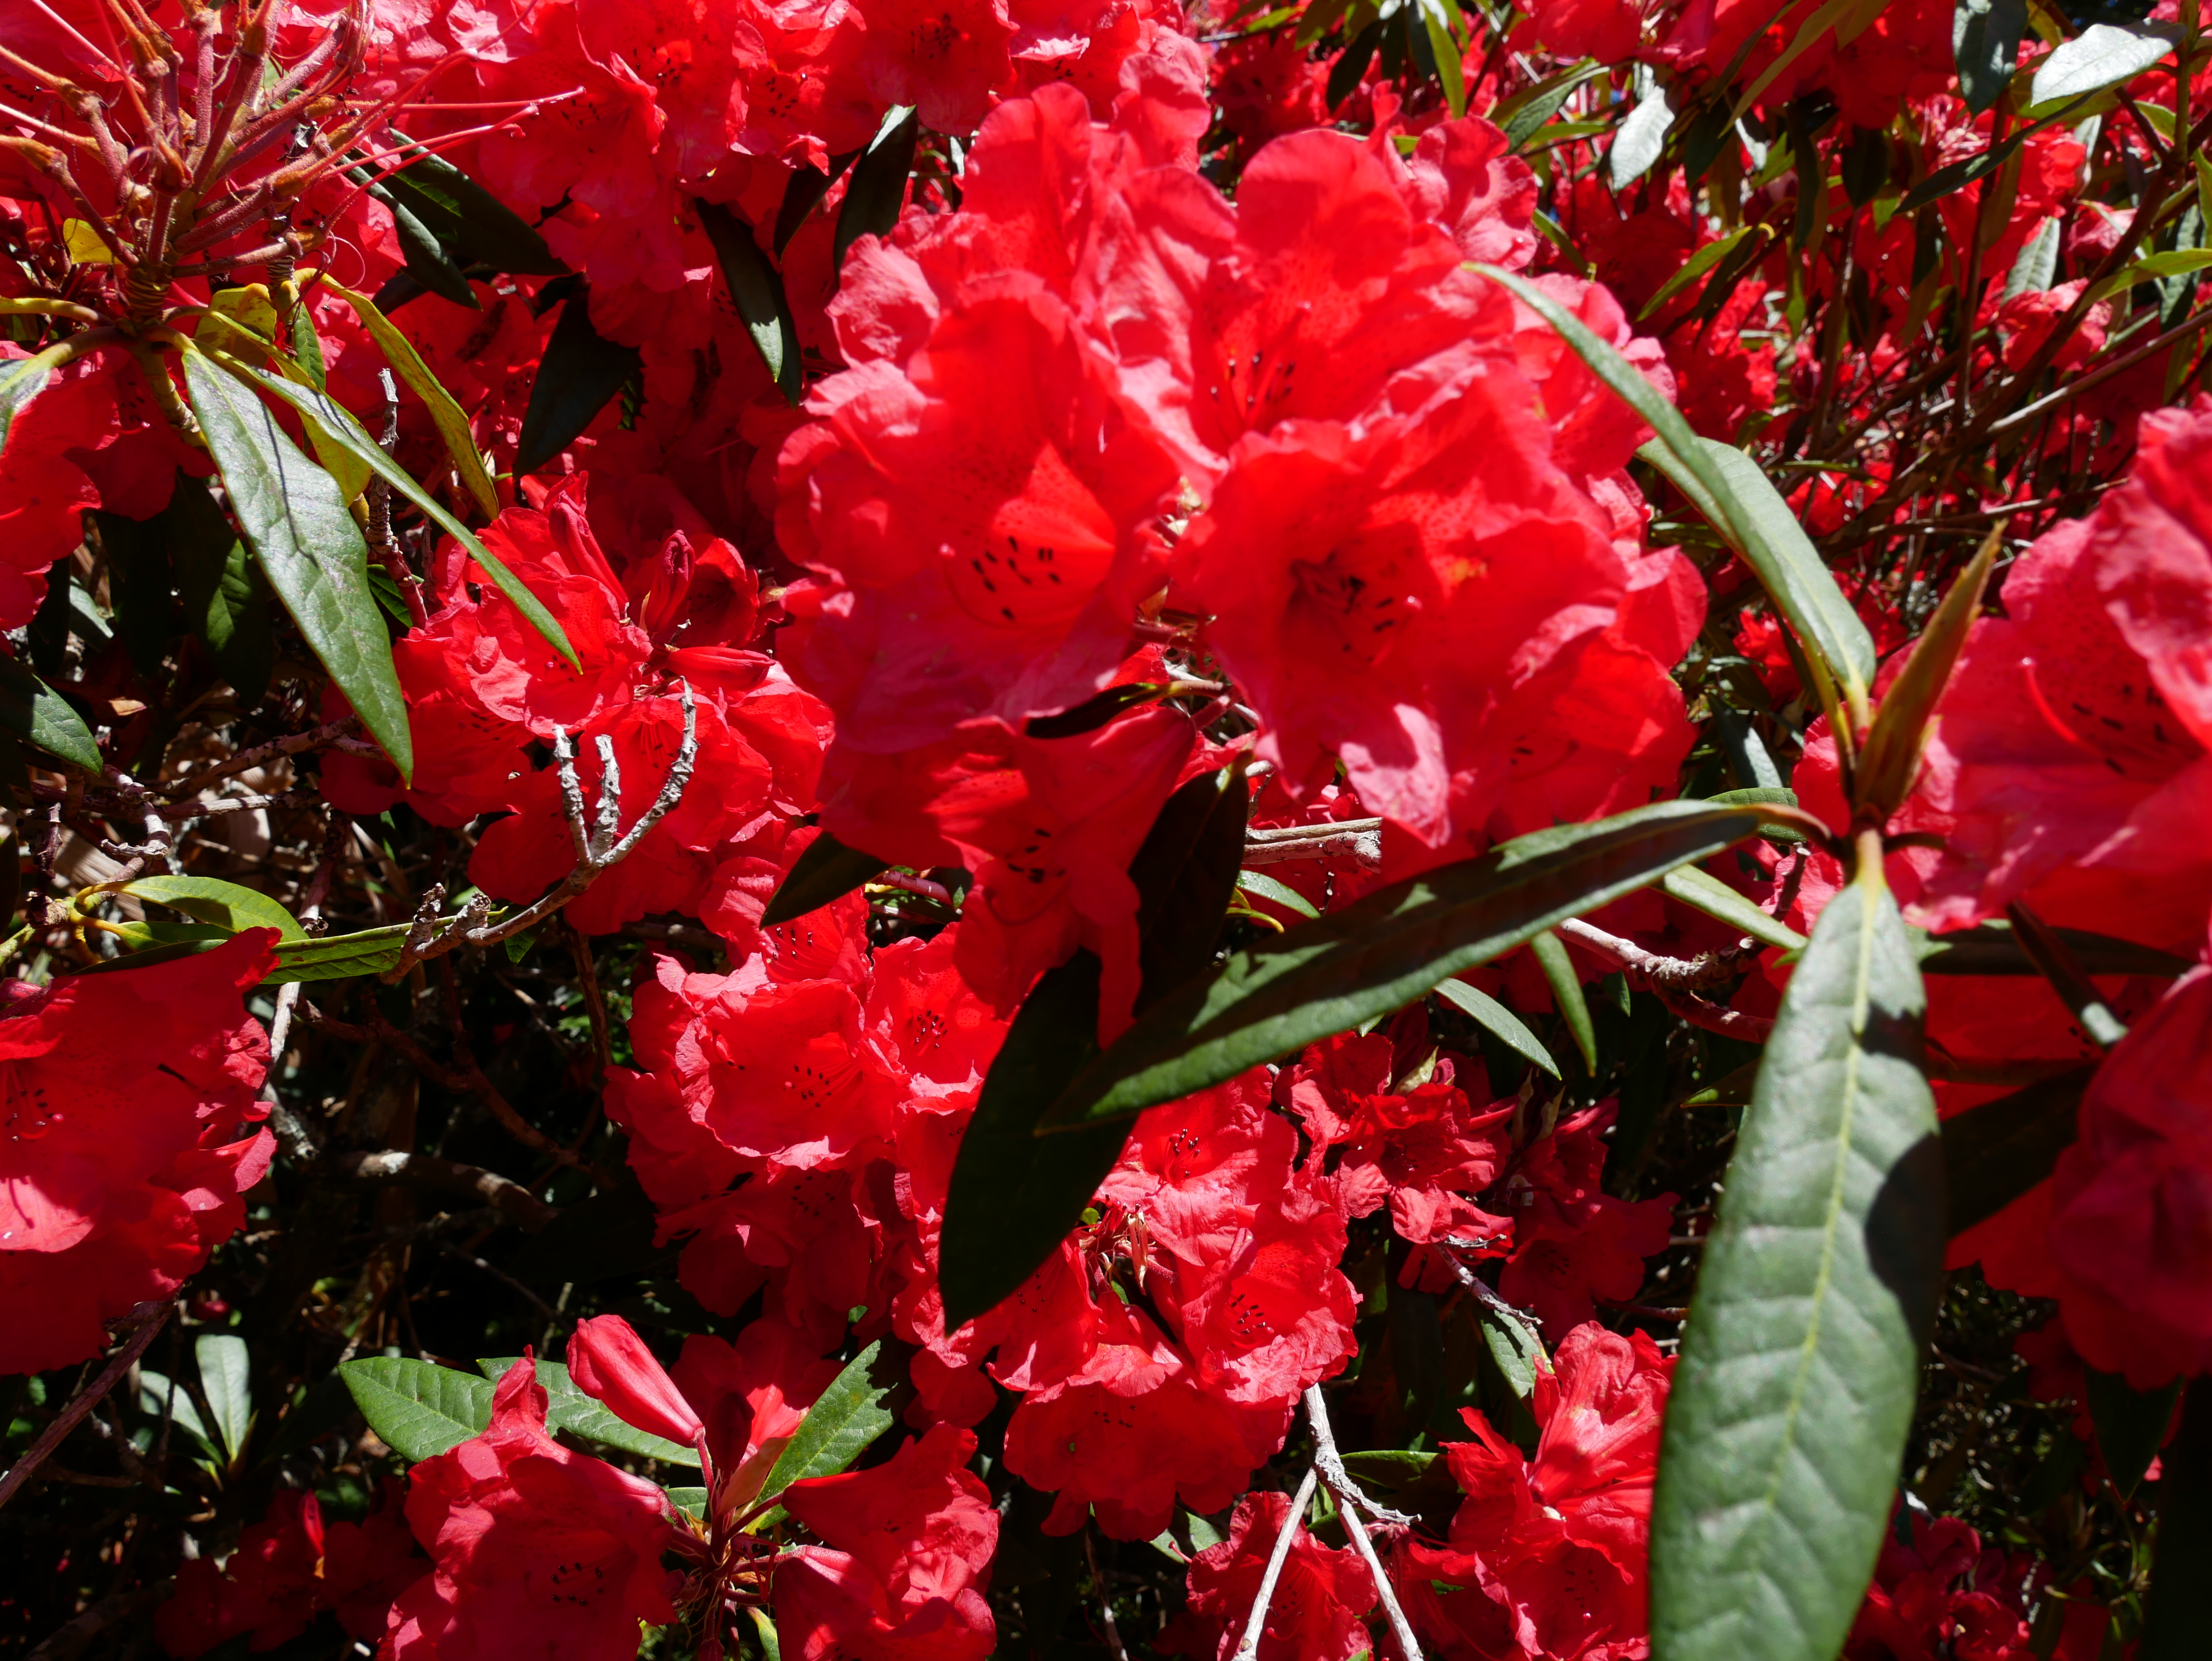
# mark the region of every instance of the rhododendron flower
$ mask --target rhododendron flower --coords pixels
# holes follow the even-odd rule
[[[568,1342],[565,1360],[574,1384],[629,1425],[687,1447],[694,1443],[706,1429],[699,1414],[626,1320],[611,1314],[580,1321]]]
[[[1397,1577],[1417,1629],[1445,1645],[1447,1654],[1538,1654],[1566,1661],[1623,1661],[1644,1652],[1647,1539],[1663,1409],[1674,1363],[1642,1332],[1620,1336],[1591,1323],[1577,1327],[1559,1344],[1552,1371],[1537,1373],[1531,1407],[1541,1433],[1534,1459],[1527,1459],[1474,1409],[1462,1414],[1476,1441],[1443,1445],[1454,1476],[1468,1496],[1453,1518],[1449,1545],[1432,1548],[1413,1539],[1398,1546],[1399,1561],[1412,1573]]]
[[[1984,1547],[1978,1532],[1960,1519],[1939,1517],[1930,1521],[1914,1510],[1906,1519],[1909,1544],[1894,1527],[1885,1533],[1874,1579],[1843,1653],[1845,1661],[1893,1661],[1893,1658],[1954,1654],[1979,1661],[2025,1661],[2033,1653],[2025,1609],[2030,1560]]]
[[[2060,1156],[2052,1190],[2049,1242],[2060,1274],[2059,1304],[2073,1345],[2092,1367],[2124,1374],[2137,1389],[2151,1389],[2212,1366],[2212,968],[2202,966],[2179,980],[2152,1011],[2137,1021],[2100,1068],[2081,1103],[2078,1140]]]
[[[546,1398],[527,1352],[496,1384],[489,1423],[483,1433],[412,1468],[406,1518],[435,1566],[395,1604],[384,1645],[394,1661],[488,1661],[518,1652],[592,1661],[634,1653],[640,1621],[663,1624],[675,1618],[660,1554],[680,1537],[669,1500],[657,1486],[556,1442],[545,1431]]]
[[[266,1033],[243,1009],[240,996],[273,968],[274,931],[249,928],[209,952],[149,966],[58,978],[43,989],[9,980],[0,1019],[0,1373],[33,1372],[86,1359],[106,1347],[103,1323],[176,1290],[246,1219],[242,1194],[263,1178],[275,1151],[258,1093],[269,1062]]]
[[[264,1518],[241,1530],[236,1548],[220,1567],[209,1557],[180,1565],[173,1594],[155,1613],[155,1628],[167,1653],[187,1661],[243,1633],[249,1635],[248,1648],[256,1652],[276,1648],[302,1632],[320,1612],[331,1609],[349,1637],[369,1643],[382,1636],[392,1600],[429,1568],[406,1526],[398,1484],[387,1481],[380,1490],[376,1508],[361,1523],[325,1523],[314,1493],[287,1489],[274,1494]]]
[[[1621,1302],[1635,1298],[1644,1283],[1645,1261],[1667,1249],[1675,1197],[1670,1194],[1631,1202],[1603,1192],[1601,1186],[1607,1149],[1601,1135],[1612,1124],[1619,1104],[1608,1098],[1560,1122],[1552,1135],[1533,1143],[1516,1163],[1505,1187],[1515,1225],[1512,1252],[1500,1275],[1499,1290],[1509,1301],[1537,1312],[1548,1340],[1563,1342],[1568,1330],[1593,1317],[1596,1298]]]
[[[1000,1522],[985,1486],[964,1468],[977,1448],[973,1433],[939,1426],[872,1469],[793,1483],[781,1497],[784,1509],[825,1544],[791,1548],[777,1561],[773,1593],[780,1643],[799,1661],[826,1661],[842,1655],[860,1661],[979,1661],[994,1650],[996,1626],[984,1597]]]
[[[1271,1597],[1256,1655],[1263,1661],[1346,1661],[1373,1646],[1362,1619],[1378,1602],[1374,1579],[1355,1550],[1322,1546],[1299,1522]],[[1163,1652],[1226,1661],[1241,1640],[1245,1621],[1255,1605],[1266,1566],[1289,1518],[1291,1498],[1277,1492],[1248,1494],[1235,1507],[1227,1538],[1193,1556],[1188,1573],[1188,1603],[1163,1636]]]

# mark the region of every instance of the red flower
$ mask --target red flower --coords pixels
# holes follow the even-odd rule
[[[1556,1342],[1595,1314],[1594,1299],[1625,1301],[1635,1297],[1644,1282],[1645,1260],[1667,1249],[1675,1197],[1670,1194],[1633,1203],[1603,1193],[1601,1184],[1606,1153],[1602,1134],[1613,1123],[1618,1104],[1609,1099],[1576,1114],[1526,1150],[1506,1184],[1506,1199],[1514,1222],[1513,1252],[1500,1275],[1499,1290],[1509,1301],[1537,1312],[1548,1339]]]
[[[95,1355],[106,1343],[103,1326],[141,1301],[171,1294],[245,1219],[242,1195],[263,1177],[275,1150],[258,1093],[268,1063],[266,1033],[242,1010],[240,995],[272,968],[273,930],[247,930],[207,953],[151,966],[57,979],[42,990],[19,980],[4,983],[13,1002],[0,1017],[0,1373],[35,1372]]]
[[[874,1468],[794,1483],[781,1497],[786,1511],[825,1543],[793,1548],[777,1561],[773,1593],[778,1634],[785,1652],[804,1661],[848,1656],[854,1661],[981,1661],[995,1646],[995,1623],[984,1597],[1000,1522],[983,1483],[964,1469],[977,1448],[972,1433],[939,1426]]]
[[[168,1654],[189,1661],[239,1634],[250,1634],[249,1648],[257,1652],[277,1647],[305,1630],[317,1614],[331,1609],[349,1635],[372,1643],[384,1633],[390,1604],[428,1567],[406,1527],[397,1483],[387,1482],[380,1492],[377,1506],[362,1522],[325,1524],[313,1492],[279,1490],[262,1520],[242,1530],[235,1551],[220,1567],[208,1557],[180,1564],[173,1595],[154,1613],[156,1634]]]
[[[416,1582],[395,1604],[384,1646],[394,1661],[487,1661],[522,1652],[582,1661],[610,1661],[635,1653],[640,1621],[661,1625],[675,1617],[659,1555],[681,1536],[665,1496],[656,1486],[556,1443],[544,1429],[546,1398],[527,1352],[496,1385],[490,1422],[483,1434],[412,1468],[408,1524],[434,1561],[434,1573]]]
[[[629,1425],[689,1447],[706,1429],[698,1412],[629,1323],[619,1316],[605,1315],[580,1321],[565,1352],[566,1364],[577,1387],[602,1403]]]
[[[2061,1276],[2060,1305],[2069,1336],[2087,1363],[2102,1371],[2124,1373],[2136,1388],[2148,1390],[2212,1367],[2212,967],[2201,967],[2182,978],[2112,1051],[2082,1100],[2078,1140],[2060,1157],[2053,1188],[2049,1240]]]
[[[1644,1653],[1649,1521],[1664,1405],[1673,1365],[1640,1330],[1623,1338],[1592,1323],[1576,1328],[1559,1347],[1553,1371],[1538,1374],[1531,1406],[1541,1433],[1535,1458],[1528,1461],[1472,1409],[1462,1413],[1476,1441],[1443,1445],[1454,1475],[1467,1495],[1454,1519],[1448,1548],[1432,1548],[1413,1541],[1399,1548],[1411,1573],[1395,1577],[1409,1591],[1409,1615],[1455,1656],[1542,1655],[1563,1661],[1625,1661]]]
[[[823,1359],[812,1342],[791,1324],[771,1317],[750,1323],[733,1342],[701,1334],[687,1337],[672,1375],[684,1398],[703,1422],[709,1451],[718,1477],[736,1477],[751,1459],[771,1464],[802,1421],[805,1412],[842,1369],[836,1360]],[[766,1468],[756,1468],[755,1483],[766,1475]],[[736,1497],[750,1500],[750,1491]]]
[[[1885,1533],[1875,1578],[1843,1653],[1844,1661],[1931,1661],[1954,1655],[1965,1661],[2027,1661],[2031,1631],[2024,1617],[2028,1560],[1984,1547],[1978,1533],[1964,1522],[1950,1518],[1927,1518],[1915,1511],[1909,1515],[1910,1544],[1898,1540],[1894,1529]]]
[[[862,0],[859,9],[867,22],[866,36],[856,67],[869,91],[884,105],[916,106],[921,124],[935,131],[962,134],[973,131],[989,109],[992,90],[1012,76],[1009,46],[1015,35],[1006,0]]]
[[[1270,1601],[1257,1652],[1262,1661],[1345,1661],[1372,1646],[1362,1619],[1378,1602],[1374,1579],[1355,1550],[1322,1546],[1307,1531],[1301,1518]],[[1290,1514],[1290,1496],[1264,1490],[1249,1494],[1237,1502],[1226,1539],[1192,1557],[1188,1573],[1188,1602],[1161,1636],[1162,1652],[1226,1661],[1240,1641],[1269,1557]]]

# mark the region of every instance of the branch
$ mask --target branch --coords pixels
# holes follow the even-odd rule
[[[483,1168],[418,1153],[386,1151],[348,1153],[333,1162],[339,1177],[363,1186],[402,1185],[477,1200],[491,1205],[527,1232],[536,1232],[550,1223],[559,1213],[521,1185],[503,1176]]]
[[[1423,1653],[1359,1514],[1364,1507],[1380,1521],[1407,1525],[1413,1519],[1376,1505],[1361,1490],[1345,1470],[1335,1445],[1322,1393],[1317,1382],[1304,1390],[1304,1402],[1316,1444],[1314,1469],[1321,1472],[1339,1500],[1340,1514],[1355,1546],[1368,1568],[1395,1633],[1403,1661],[1423,1661]]]
[[[1383,820],[1373,818],[1248,830],[1243,863],[1247,868],[1330,855],[1352,858],[1364,867],[1375,867],[1381,864],[1380,831]]]
[[[1293,1498],[1264,1572],[1253,1607],[1232,1661],[1256,1661],[1258,1646],[1265,1628],[1269,1604],[1294,1540],[1317,1486],[1317,1470],[1310,1467]]]
[[[1614,963],[1619,967],[1641,974],[1648,979],[1655,990],[1701,991],[1727,980],[1738,972],[1745,959],[1756,954],[1758,944],[1747,939],[1727,951],[1705,952],[1693,958],[1679,958],[1655,953],[1579,919],[1569,919],[1557,925],[1557,932]]]
[[[92,1384],[67,1405],[16,1464],[0,1477],[0,1506],[4,1506],[98,1402],[107,1394],[144,1352],[171,1313],[174,1305],[166,1300],[151,1300],[137,1305],[124,1319],[138,1323],[137,1329]]]

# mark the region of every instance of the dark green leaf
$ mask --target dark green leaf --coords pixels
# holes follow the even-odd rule
[[[1863,207],[1876,196],[1887,182],[1890,167],[1889,142],[1886,132],[1879,128],[1856,128],[1842,155],[1841,174],[1848,199],[1853,207]]]
[[[540,1359],[534,1361],[536,1380],[547,1394],[546,1421],[549,1431],[566,1431],[591,1441],[665,1463],[697,1468],[701,1463],[696,1450],[632,1427],[577,1385],[564,1364]],[[477,1366],[485,1378],[496,1384],[520,1357],[478,1358]]]
[[[1603,71],[1603,67],[1590,59],[1558,72],[1501,102],[1492,113],[1492,119],[1500,124],[1510,149],[1516,151],[1551,119],[1582,83]]]
[[[1170,795],[1127,870],[1139,893],[1140,988],[1134,1007],[1140,1013],[1200,972],[1210,961],[1240,873],[1250,794],[1240,764],[1189,779]]]
[[[368,1425],[389,1447],[411,1463],[430,1458],[482,1433],[489,1421],[494,1386],[482,1378],[418,1360],[379,1356],[347,1362],[337,1369]]]
[[[2059,937],[2023,904],[2016,901],[2006,909],[2015,940],[2076,1018],[2084,1033],[2101,1049],[2110,1050],[2126,1036],[2127,1030]]]
[[[2212,1378],[2199,1377],[2187,1386],[2181,1429],[2163,1456],[2158,1511],[2158,1532],[2142,1639],[2136,1661],[2200,1661],[2212,1651]]]
[[[1298,916],[1310,919],[1319,916],[1320,911],[1294,888],[1262,873],[1247,870],[1239,872],[1236,879],[1237,887],[1249,894],[1290,910]]]
[[[2138,1391],[2124,1377],[2084,1367],[2087,1401],[2112,1484],[2123,1498],[2130,1497],[2157,1454],[2171,1425],[2182,1386],[2179,1378],[2158,1389]]]
[[[425,155],[382,180],[392,200],[404,206],[443,247],[459,256],[458,265],[478,264],[505,273],[556,276],[568,271],[536,229],[479,184],[439,155]]]
[[[246,1447],[253,1419],[249,1358],[246,1341],[232,1333],[203,1332],[195,1338],[195,1352],[202,1393],[207,1402],[222,1448],[234,1465]]]
[[[388,202],[408,275],[426,291],[471,310],[482,309],[475,294],[462,270],[435,234],[405,201],[395,199]]]
[[[1367,24],[1353,35],[1330,70],[1324,88],[1324,103],[1333,112],[1362,83],[1384,39],[1384,23],[1379,17]]]
[[[810,167],[795,168],[787,182],[773,229],[773,249],[780,259],[793,235],[835,183],[861,154],[857,150],[830,157],[827,172]]]
[[[1959,161],[1940,167],[1905,193],[1899,203],[1899,212],[1907,214],[1985,178],[2004,165],[2030,137],[2060,117],[2054,116],[2022,125],[1989,149]]]
[[[316,419],[330,439],[392,486],[462,545],[501,594],[509,599],[527,623],[574,666],[580,662],[563,628],[541,600],[451,512],[367,434],[349,411],[324,393],[264,372],[255,378],[258,386]]]
[[[760,1491],[762,1499],[775,1498],[795,1482],[837,1474],[846,1469],[894,1422],[894,1415],[883,1405],[900,1383],[883,1358],[882,1340],[871,1342],[834,1378],[807,1411],[805,1416],[774,1463]]]
[[[832,269],[841,272],[846,252],[862,234],[885,235],[896,223],[903,205],[919,134],[918,115],[911,106],[894,106],[887,112],[877,133],[854,164],[835,231]]]
[[[186,875],[157,875],[140,878],[118,885],[112,891],[159,904],[233,931],[263,928],[277,929],[282,941],[304,940],[307,937],[300,923],[283,905],[265,895],[218,879]]]
[[[66,341],[28,357],[0,362],[0,448],[4,447],[14,417],[46,384],[53,370],[72,361],[78,354],[74,345]]]
[[[1652,1524],[1652,1653],[1656,1661],[1727,1656],[1733,1661],[1832,1661],[1853,1625],[1888,1521],[1915,1401],[1921,1353],[1942,1281],[1944,1197],[1932,1095],[1919,1069],[1923,991],[1897,905],[1872,865],[1826,904],[1784,995],[1724,1183],[1718,1224],[1705,1250],[1668,1405]]]
[[[1727,923],[1752,938],[1788,951],[1800,950],[1806,943],[1805,937],[1769,915],[1741,893],[1696,867],[1685,867],[1663,877],[1660,886],[1669,897]]]
[[[1456,119],[1466,114],[1467,96],[1462,51],[1454,30],[1455,9],[1447,0],[1419,0],[1419,12],[1425,41],[1433,58],[1436,73],[1451,116]]]
[[[1990,532],[1972,561],[1954,581],[1913,645],[1903,669],[1887,688],[1871,723],[1854,777],[1858,806],[1876,823],[1886,823],[1902,804],[1918,771],[1923,739],[1935,709],[1980,608],[1982,595],[2002,539],[2001,530]]]
[[[149,680],[158,678],[169,642],[180,632],[179,612],[173,595],[167,545],[159,518],[143,521],[95,509],[91,518],[108,566],[110,598],[114,611],[115,633],[125,645],[135,672]]]
[[[249,710],[264,696],[273,671],[275,648],[265,584],[241,541],[203,481],[178,472],[169,504],[161,517],[185,624],[200,638],[214,661]]]
[[[73,707],[17,660],[0,654],[0,728],[51,756],[98,776],[105,764],[92,733]]]
[[[1543,973],[1557,1009],[1567,1026],[1589,1073],[1595,1076],[1597,1067],[1595,1027],[1589,1007],[1565,943],[1550,929],[1537,932],[1528,946]]]
[[[663,1490],[672,1505],[702,1522],[706,1520],[708,1490],[703,1487],[689,1486],[685,1487],[665,1487]]]
[[[1525,944],[1540,931],[1653,881],[1670,868],[1716,854],[1754,833],[1758,808],[1676,801],[1655,805],[1592,824],[1559,827],[1512,840],[1483,855],[1384,887],[1343,910],[1291,928],[1277,940],[1233,955],[1223,969],[1178,989],[1148,1012],[1053,1104],[1042,1123],[1054,1127],[1128,1116],[1155,1103],[1174,1099],[1395,1010],[1449,978]]]
[[[1024,726],[1024,735],[1034,739],[1056,739],[1076,736],[1100,728],[1123,713],[1163,697],[1170,689],[1164,683],[1119,683],[1068,709],[1049,715],[1030,717]]]
[[[1990,922],[1969,929],[1929,938],[1922,950],[1920,966],[1923,974],[1960,975],[2034,975],[2042,973],[2008,923]],[[2172,978],[2187,972],[2193,965],[2185,959],[2132,942],[2071,928],[2051,928],[2047,932],[2064,946],[2076,965],[2088,976]]]
[[[590,423],[641,367],[641,356],[636,349],[608,341],[599,335],[590,320],[587,288],[580,282],[568,295],[533,380],[520,439],[515,470],[518,476],[534,472],[558,456]]]
[[[252,391],[199,352],[183,354],[186,384],[210,452],[217,464],[240,526],[267,578],[340,691],[405,781],[411,779],[413,755],[406,706],[392,660],[390,639],[368,586],[365,544],[331,478],[299,451]]]
[[[766,368],[787,401],[796,405],[800,390],[800,348],[781,272],[756,241],[752,228],[720,204],[702,200],[694,204],[713,246],[731,297]]]
[[[1971,113],[1978,115],[1994,106],[2010,82],[2017,64],[2018,48],[2028,18],[2026,0],[1956,0],[1953,27],[1954,58],[1961,93]]]
[[[2079,1103],[2095,1068],[2087,1065],[1945,1118],[1940,1128],[1947,1174],[1948,1233],[1954,1238],[1993,1216],[2050,1176],[2060,1153],[2075,1141]]]
[[[497,491],[476,444],[469,418],[422,358],[411,341],[394,326],[370,298],[326,279],[322,287],[349,302],[392,369],[422,401],[433,421],[463,486],[487,519],[495,518],[501,510]],[[410,496],[421,494],[410,483]]]
[[[1487,995],[1460,980],[1448,978],[1437,987],[1436,994],[1474,1019],[1514,1051],[1557,1078],[1560,1076],[1560,1068],[1540,1039],[1514,1013]]]
[[[890,863],[843,844],[823,830],[803,850],[763,910],[760,926],[769,928],[800,917],[860,888],[888,867]]]
[[[410,928],[404,922],[345,934],[330,935],[282,943],[277,949],[277,966],[264,983],[268,984],[337,979],[380,973],[397,964]]]

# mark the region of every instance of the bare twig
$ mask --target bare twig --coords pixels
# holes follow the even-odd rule
[[[137,1323],[131,1336],[93,1382],[66,1405],[20,1460],[0,1478],[0,1506],[5,1505],[92,1409],[122,1378],[151,1342],[175,1306],[168,1300],[151,1300],[137,1305],[124,1319]]]
[[[1723,951],[1705,952],[1687,959],[1659,955],[1579,919],[1568,919],[1557,926],[1558,933],[1614,963],[1619,967],[1644,975],[1656,990],[1701,991],[1731,978],[1759,949],[1758,942],[1745,938],[1735,947]]]
[[[1325,856],[1350,857],[1364,867],[1374,867],[1381,865],[1381,818],[1311,824],[1248,830],[1243,865],[1250,867]]]
[[[1127,1661],[1127,1653],[1121,1638],[1112,1609],[1111,1591],[1100,1572],[1095,1548],[1095,1528],[1087,1523],[1084,1530],[1085,1551],[1091,1580],[1098,1594],[1103,1628],[1112,1661]]]
[[[279,759],[329,745],[346,746],[342,743],[360,731],[359,717],[349,716],[342,720],[325,724],[306,733],[291,735],[240,751],[227,760],[159,788],[154,793],[171,800],[194,796],[219,779]]]
[[[534,1232],[552,1220],[558,1212],[520,1184],[501,1175],[480,1167],[416,1153],[384,1151],[344,1154],[334,1161],[337,1173],[346,1180],[367,1186],[400,1185],[446,1193],[488,1203],[528,1232]]]
[[[1369,1570],[1395,1635],[1403,1661],[1423,1661],[1423,1653],[1359,1513],[1364,1508],[1378,1520],[1403,1526],[1413,1519],[1371,1501],[1345,1469],[1334,1442],[1322,1391],[1317,1383],[1306,1388],[1303,1398],[1316,1445],[1314,1463],[1337,1497],[1346,1530]]]
[[[1255,1661],[1274,1590],[1318,1483],[1317,1469],[1309,1467],[1292,1500],[1264,1572],[1249,1617],[1231,1661]]]

